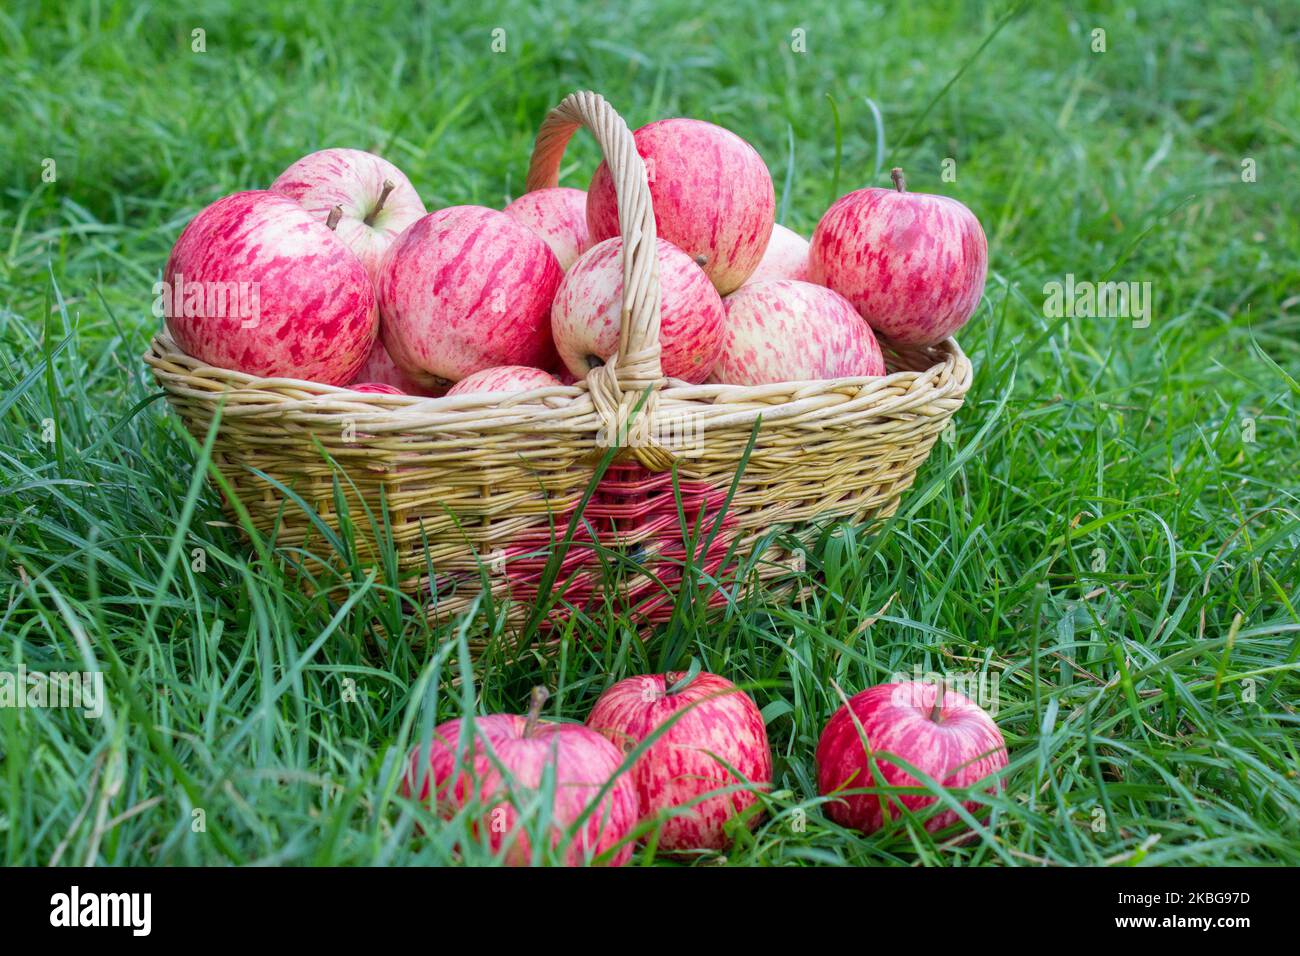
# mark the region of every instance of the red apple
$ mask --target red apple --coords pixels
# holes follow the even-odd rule
[[[701,265],[720,294],[725,295],[740,286],[759,264],[774,227],[775,199],[771,176],[761,156],[749,143],[722,127],[693,119],[675,118],[652,122],[633,133],[636,147],[646,165],[658,236],[675,244]],[[588,189],[587,217],[592,243],[619,236],[616,195],[607,165],[601,162]]]
[[[540,722],[538,716],[546,695],[535,691],[528,717],[506,714],[474,718],[474,737],[465,741],[462,764],[457,765],[456,754],[467,725],[459,718],[435,727],[431,744],[413,747],[402,783],[403,795],[426,801],[435,793],[439,811],[448,819],[471,804],[483,810],[475,825],[478,832],[487,832],[490,848],[512,865],[528,865],[533,850],[517,809],[531,802],[552,773],[551,846],[557,849],[572,827],[622,765],[622,755],[609,741],[582,725]],[[620,845],[634,828],[637,818],[636,793],[629,776],[619,775],[574,834],[564,855],[567,865],[580,865]],[[622,866],[631,856],[630,840],[615,850],[608,863]]]
[[[524,392],[539,388],[562,385],[557,378],[542,370],[524,366],[502,366],[482,370],[467,377],[456,384],[447,392],[447,396],[500,393],[507,394]]]
[[[248,191],[226,196],[204,209],[185,227],[171,252],[164,273],[164,312],[168,328],[181,350],[205,363],[264,377],[283,377],[339,385],[349,382],[366,357],[376,337],[378,317],[374,292],[363,264],[338,236],[292,200],[268,191]]]
[[[658,845],[669,853],[693,849],[723,849],[729,843],[723,825],[758,800],[753,790],[743,789],[701,798],[706,794],[747,782],[765,789],[772,781],[772,761],[763,719],[753,700],[728,680],[710,673],[700,673],[685,687],[668,693],[684,673],[634,676],[619,682],[601,694],[586,723],[628,753],[668,719],[677,718],[640,756],[631,769],[642,819],[654,818],[662,811],[682,808],[661,824]],[[751,826],[757,823],[757,814],[748,820]],[[734,777],[728,766],[741,775]]]
[[[361,383],[353,383],[346,387],[354,391],[366,393],[399,395],[406,394],[401,390],[388,384],[372,382],[365,382]]]
[[[808,279],[809,242],[797,233],[779,224],[775,224],[768,245],[757,267],[743,285],[749,285],[769,279],[790,279],[804,281]]]
[[[561,268],[566,271],[581,253],[591,246],[586,217],[586,195],[584,191],[570,188],[554,187],[535,190],[522,195],[506,206],[503,212],[530,229],[546,242],[556,256]]]
[[[387,160],[366,151],[343,148],[332,148],[314,152],[294,162],[275,181],[269,189],[296,201],[320,222],[334,222],[333,228],[346,245],[354,251],[373,278],[384,251],[405,228],[426,214],[424,203],[405,175]]]
[[[377,338],[365,362],[352,380],[352,387],[366,383],[377,383],[390,386],[406,394],[429,397],[438,397],[446,394],[446,388],[436,388],[423,385],[397,367],[383,345],[382,339]]]
[[[825,287],[794,280],[774,279],[745,285],[724,300],[726,311],[721,355],[709,380],[726,384],[753,385],[885,374],[882,352],[870,328],[847,300]]]
[[[593,365],[606,360],[618,350],[623,279],[623,243],[619,237],[600,242],[578,258],[567,272],[556,294],[551,316],[553,337],[568,371],[582,379]],[[665,376],[695,383],[703,382],[711,372],[719,354],[724,313],[722,300],[703,272],[684,252],[661,238],[657,244],[660,286],[662,291],[660,340],[662,369]]]
[[[887,758],[891,755],[904,760],[947,788],[968,788],[1007,766],[1008,758],[1004,740],[992,718],[974,702],[953,690],[944,691],[931,681],[877,685],[855,695],[831,717],[821,736],[816,753],[820,794],[830,796],[841,790],[858,790],[878,787],[861,742],[865,735],[885,787],[923,787],[917,779]],[[837,798],[827,805],[828,815],[839,824],[871,833],[885,825],[882,799],[875,794],[856,793]],[[891,817],[897,819],[901,813],[900,804],[913,813],[936,802],[936,797],[927,793],[887,795]],[[960,820],[954,810],[946,810],[930,817],[924,826],[933,833]],[[974,814],[983,805],[969,800],[962,805]],[[992,794],[1000,785],[995,781],[986,788]]]
[[[896,189],[867,188],[844,195],[831,206],[814,231],[810,253],[809,278],[844,295],[875,330],[895,344],[928,346],[942,341],[967,322],[981,301],[987,270],[987,243],[979,221],[964,204],[948,197],[907,192],[901,169],[893,170]]]
[[[502,365],[551,366],[556,360],[547,317],[563,272],[550,248],[529,229],[499,211],[477,206],[458,206],[439,210],[415,222],[390,246],[380,266],[376,287],[383,319],[382,335],[385,346],[398,367],[423,384],[438,384],[438,380],[457,381],[483,369]]]

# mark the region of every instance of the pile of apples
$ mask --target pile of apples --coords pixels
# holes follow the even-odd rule
[[[569,866],[595,861],[621,866],[631,858],[635,836],[669,854],[724,850],[742,824],[753,829],[762,817],[757,794],[770,788],[773,764],[763,718],[754,701],[733,683],[713,673],[671,673],[629,677],[603,692],[583,724],[541,721],[546,690],[535,688],[529,715],[500,714],[474,718],[472,731],[464,718],[436,726],[431,741],[412,748],[402,781],[402,795],[433,805],[445,820],[468,812],[475,834],[509,865],[527,865],[535,855],[518,808],[550,794],[548,839]],[[910,770],[887,759],[890,754],[947,788],[967,788],[985,781],[1007,765],[1006,743],[992,718],[969,698],[931,683],[909,682],[874,686],[849,699],[826,724],[817,749],[818,786],[832,821],[871,834],[906,812],[918,812],[936,802]],[[928,816],[925,827],[934,833],[958,823],[958,811],[950,809]],[[967,800],[961,806],[973,814],[981,803]],[[862,792],[880,787],[899,789],[897,793]],[[628,768],[625,758],[636,750],[638,755]],[[998,791],[996,777],[986,792]]]
[[[167,299],[166,322],[178,347],[203,362],[264,377],[302,379],[364,391],[425,395],[509,393],[574,382],[617,352],[622,291],[622,248],[612,176],[602,162],[586,191],[553,187],[527,193],[501,210],[465,205],[429,212],[406,176],[391,163],[366,151],[334,148],[312,153],[292,164],[267,189],[234,193],[205,208],[187,225],[170,253],[163,280],[185,291]],[[824,214],[810,242],[774,222],[775,200],[770,172],[756,149],[731,131],[697,119],[675,118],[649,123],[633,135],[648,172],[658,234],[662,367],[666,376],[687,382],[750,385],[885,374],[878,336],[895,345],[916,346],[939,343],[966,322],[981,300],[987,268],[987,245],[980,223],[967,207],[952,198],[908,192],[901,171],[894,170],[895,189],[859,189],[838,199]],[[233,283],[257,287],[258,315],[206,314],[204,290]]]

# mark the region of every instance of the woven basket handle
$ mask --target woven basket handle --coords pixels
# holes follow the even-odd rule
[[[591,395],[606,425],[616,427],[606,443],[628,447],[646,466],[662,471],[672,459],[647,436],[664,380],[660,359],[660,300],[655,219],[645,166],[626,123],[601,95],[586,91],[571,94],[549,112],[537,135],[526,183],[526,192],[556,186],[562,155],[574,132],[582,125],[591,131],[598,142],[614,183],[623,249],[623,293],[618,354],[587,377]],[[626,434],[630,413],[648,390],[632,429],[633,441]]]

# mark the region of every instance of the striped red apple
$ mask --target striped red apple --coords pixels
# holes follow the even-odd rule
[[[447,389],[426,386],[417,381],[397,367],[383,345],[382,339],[377,338],[367,358],[352,380],[352,387],[367,383],[381,384],[392,387],[405,394],[429,397],[437,397],[445,394]]]
[[[549,331],[550,306],[563,273],[552,250],[530,230],[500,211],[476,206],[452,206],[427,215],[407,228],[387,250],[379,268],[377,284],[384,344],[398,368],[426,386],[458,381],[480,370],[503,365],[551,367],[557,362]]]
[[[809,277],[846,297],[876,331],[895,344],[929,346],[945,339],[969,320],[982,298],[987,270],[987,242],[978,218],[962,203],[949,197],[908,192],[901,169],[892,170],[895,189],[869,188],[846,194],[831,205],[814,232],[810,248]]]
[[[560,187],[552,187],[535,190],[524,194],[506,206],[503,212],[531,230],[548,245],[555,254],[562,270],[567,270],[582,252],[591,246],[586,217],[587,194],[582,190]]]
[[[427,802],[435,798],[439,812],[447,819],[469,806],[482,810],[474,826],[478,836],[486,833],[490,849],[511,865],[528,865],[534,852],[518,809],[534,801],[544,786],[552,787],[550,843],[557,850],[577,825],[563,857],[567,865],[579,865],[611,851],[610,865],[622,865],[631,857],[631,842],[625,840],[637,821],[636,791],[626,773],[615,777],[623,759],[615,745],[581,724],[543,722],[538,718],[547,693],[539,688],[534,691],[528,715],[498,714],[473,719],[474,736],[461,740],[469,727],[464,719],[448,721],[435,728],[430,744],[413,747],[401,787],[403,795]],[[578,820],[591,807],[591,811],[580,825]],[[457,752],[463,745],[464,752],[458,764]]]
[[[334,232],[292,200],[270,191],[245,191],[226,196],[204,209],[185,227],[172,250],[164,271],[164,313],[167,325],[180,349],[202,362],[259,376],[294,378],[338,386],[350,381],[369,354],[377,333],[378,313],[372,284],[361,261]]]
[[[604,691],[585,722],[627,753],[670,719],[672,723],[637,759],[630,771],[637,792],[641,818],[652,819],[664,812],[657,845],[668,852],[702,849],[724,849],[729,843],[725,824],[757,802],[757,795],[751,787],[766,788],[772,781],[772,761],[763,719],[752,699],[724,677],[701,672],[682,687],[674,686],[687,675],[673,672],[626,678]],[[747,819],[751,827],[758,823],[757,813]]]
[[[578,378],[585,377],[590,368],[614,355],[618,350],[623,283],[623,244],[620,237],[602,241],[578,258],[565,275],[555,296],[551,317],[552,334],[564,364]],[[693,383],[703,382],[711,372],[719,354],[724,312],[722,300],[704,273],[683,251],[661,238],[657,244],[660,287],[662,291],[660,340],[663,375]]]
[[[770,279],[790,279],[804,281],[808,280],[809,253],[810,247],[809,240],[780,224],[775,224],[769,242],[757,267],[746,280],[744,286]]]
[[[358,149],[332,148],[314,152],[295,161],[275,180],[270,189],[297,202],[318,221],[329,223],[346,245],[354,251],[373,278],[383,254],[395,238],[408,226],[426,214],[424,203],[405,175],[390,162],[374,154]]]
[[[771,176],[762,158],[749,143],[722,127],[695,119],[673,118],[650,123],[633,133],[636,147],[646,165],[658,236],[681,248],[700,265],[721,295],[738,288],[760,263],[774,226],[775,198]],[[593,244],[619,235],[616,194],[607,164],[600,163],[587,192],[587,219]]]
[[[721,354],[709,381],[729,384],[754,385],[856,376],[884,375],[885,367],[881,350],[869,326],[846,299],[825,287],[795,280],[775,279],[746,284],[726,298]]]
[[[462,395],[481,394],[512,394],[562,384],[557,378],[542,370],[525,366],[500,366],[482,370],[463,379],[447,391],[447,397]]]
[[[929,806],[938,799],[928,792],[879,796],[873,793],[837,793],[879,787],[876,772],[886,787],[925,789],[915,777],[888,758],[899,757],[946,788],[967,788],[981,783],[1008,765],[1004,738],[991,717],[975,703],[959,693],[926,681],[876,685],[855,695],[833,715],[823,731],[816,752],[819,789],[823,796],[836,797],[826,805],[829,816],[842,825],[871,833],[884,827],[886,802],[892,819],[899,819],[902,807],[913,813]],[[950,826],[960,819],[954,810],[945,810],[931,816],[924,825],[932,833]],[[983,806],[978,801],[964,801],[963,806],[973,814]],[[985,788],[990,793],[998,791],[1001,782],[992,779]],[[864,737],[875,761],[875,772],[868,763]]]

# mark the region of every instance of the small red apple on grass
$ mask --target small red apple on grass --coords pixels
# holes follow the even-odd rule
[[[376,340],[378,316],[374,291],[364,265],[334,232],[292,200],[271,191],[245,191],[226,196],[205,208],[185,227],[172,250],[164,271],[166,324],[181,350],[204,363],[263,377],[284,377],[340,386],[352,380]]]
[[[822,733],[816,753],[820,794],[831,797],[841,790],[864,790],[881,785],[869,765],[862,741],[865,736],[885,787],[925,787],[907,771],[889,760],[890,754],[902,759],[946,788],[969,788],[1006,767],[1008,760],[1004,739],[990,715],[967,697],[929,682],[906,682],[873,686],[855,695],[832,716]],[[849,793],[826,804],[828,815],[839,824],[871,834],[885,825],[885,802],[893,819],[901,816],[901,805],[913,813],[935,803],[937,798],[928,792],[908,794]],[[946,810],[929,817],[924,826],[932,833],[950,826],[960,819],[954,810]],[[964,801],[963,806],[974,814],[984,805],[976,801]],[[996,780],[986,788],[992,794],[1000,785]]]
[[[525,193],[506,206],[502,212],[534,231],[554,252],[562,270],[567,270],[577,258],[591,245],[586,217],[586,193],[582,190],[560,187],[550,187]]]
[[[787,279],[807,281],[808,275],[810,243],[800,235],[780,224],[775,224],[769,242],[757,267],[746,280],[744,286],[770,279]]]
[[[709,381],[741,385],[754,385],[847,377],[884,375],[885,365],[880,347],[866,322],[843,297],[825,287],[795,280],[776,279],[746,284],[724,300],[726,311],[721,355]]]
[[[775,195],[770,173],[760,155],[750,144],[732,132],[714,124],[687,118],[671,118],[650,123],[633,133],[637,150],[646,165],[658,236],[684,250],[704,270],[720,294],[725,295],[740,286],[759,264],[772,233],[775,215]],[[608,166],[603,161],[592,178],[587,197],[587,219],[593,244],[619,235],[616,194]]]
[[[602,363],[618,351],[623,289],[623,243],[621,237],[602,241],[578,258],[561,281],[552,307],[551,326],[554,340],[564,364],[573,375],[583,379],[593,365]],[[703,382],[711,372],[719,354],[724,313],[722,300],[702,270],[682,251],[662,238],[657,243],[661,298],[660,357],[663,375],[693,383]]]
[[[501,366],[482,370],[462,379],[447,392],[448,397],[461,395],[480,394],[513,394],[550,386],[558,386],[562,384],[557,378],[542,370],[525,366]]]
[[[332,148],[314,152],[294,162],[275,180],[270,189],[297,202],[318,221],[329,222],[344,243],[355,252],[373,278],[384,251],[405,228],[426,214],[424,203],[405,175],[390,162],[374,154],[358,149]]]
[[[627,752],[671,718],[677,719],[642,753],[631,769],[642,819],[654,818],[662,811],[680,808],[661,824],[658,846],[667,852],[727,847],[725,823],[757,802],[753,790],[741,789],[709,796],[704,795],[747,782],[763,789],[772,782],[772,761],[763,719],[752,698],[723,677],[701,672],[684,686],[674,686],[687,675],[672,672],[626,678],[603,692],[587,719],[587,724]],[[755,814],[748,821],[754,826],[759,818]]]
[[[528,716],[504,714],[474,718],[474,738],[461,741],[467,725],[461,718],[436,726],[430,746],[418,745],[411,752],[401,788],[403,795],[425,801],[435,794],[441,814],[448,819],[471,804],[483,809],[475,828],[487,833],[490,848],[512,865],[527,865],[533,857],[529,837],[515,801],[525,806],[552,775],[551,846],[557,849],[586,809],[596,804],[572,838],[565,853],[566,865],[580,865],[617,847],[631,831],[637,820],[636,792],[629,777],[624,773],[600,796],[601,791],[620,767],[623,757],[609,741],[583,725],[540,721],[540,709],[549,695],[540,687],[533,692]],[[608,863],[622,866],[633,852],[629,841],[615,850]],[[464,762],[457,766],[457,748],[464,745]]]
[[[949,197],[907,192],[901,168],[892,170],[895,189],[869,188],[849,193],[832,204],[813,233],[809,263],[809,277],[846,297],[877,333],[900,345],[931,345],[942,341],[966,323],[976,309],[983,293],[987,269],[987,241],[977,218],[963,203]]]
[[[550,307],[563,273],[552,250],[533,232],[500,211],[476,206],[456,206],[433,212],[408,227],[388,249],[381,264],[376,285],[382,318],[382,336],[386,349],[400,369],[426,386],[458,381],[482,369],[505,365],[551,367],[557,362],[549,331]]]

